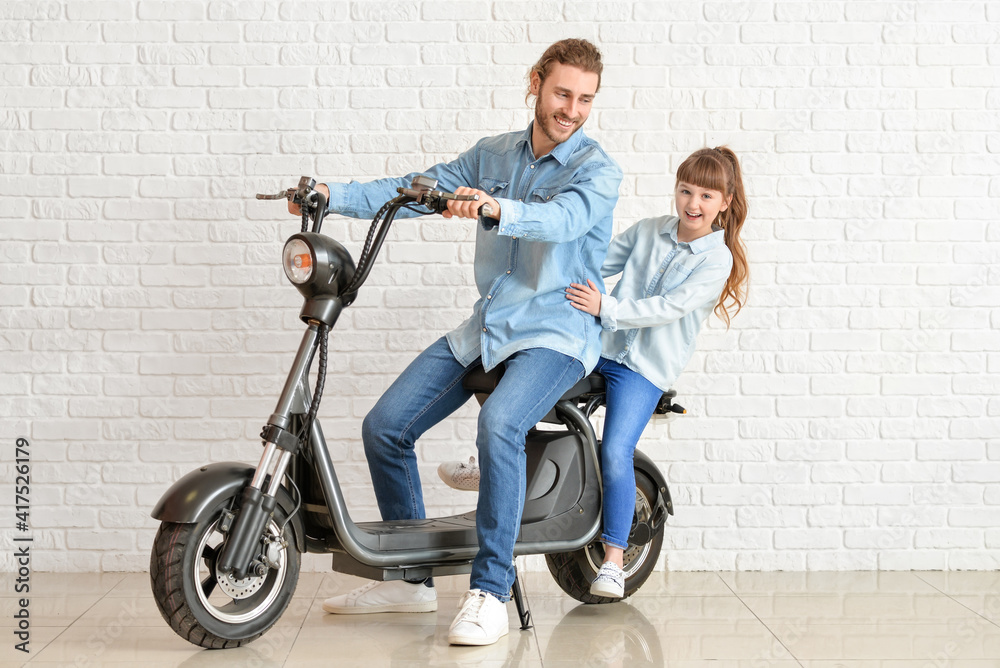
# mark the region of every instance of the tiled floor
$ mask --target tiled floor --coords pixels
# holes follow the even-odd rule
[[[528,632],[519,631],[513,604],[508,605],[513,631],[496,645],[482,648],[449,647],[444,640],[466,577],[439,578],[439,610],[435,614],[336,616],[322,613],[322,599],[362,581],[338,574],[302,574],[294,601],[279,623],[258,641],[237,650],[206,651],[178,638],[162,619],[153,603],[146,574],[32,574],[30,656],[13,650],[16,600],[10,574],[0,575],[0,666],[102,666],[243,666],[265,668],[284,666],[399,666],[537,666],[574,668],[668,666],[674,667],[935,668],[1000,668],[1000,572],[821,572],[799,573],[658,573],[628,602],[601,606],[583,606],[560,592],[547,573],[528,573],[525,582],[535,626]]]

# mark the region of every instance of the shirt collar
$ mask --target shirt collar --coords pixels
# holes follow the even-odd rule
[[[577,149],[585,136],[581,128],[575,132],[565,141],[555,146],[551,152],[547,154],[551,156],[562,165],[566,165],[573,154]],[[526,144],[530,151],[532,147],[531,141],[534,123],[534,119],[515,144]]]
[[[713,223],[712,228],[712,232],[706,235],[686,244],[693,254],[699,254],[725,244],[723,227]],[[679,242],[677,236],[677,231],[679,224],[679,218],[676,216],[665,216],[663,221],[660,226],[659,230],[660,234],[667,234],[676,245],[685,242]]]

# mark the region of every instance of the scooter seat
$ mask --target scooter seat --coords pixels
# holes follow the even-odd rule
[[[504,373],[504,366],[501,364],[489,371],[485,371],[481,365],[477,365],[463,380],[463,387],[474,392],[481,406],[487,397],[497,386]],[[605,378],[599,372],[593,372],[580,380],[563,395],[559,400],[567,400],[577,404],[587,402],[588,395],[605,392]],[[663,393],[653,414],[662,415],[669,413],[684,413],[686,410],[672,402],[678,393],[672,389]],[[541,421],[557,424],[561,422],[553,408]]]
[[[463,387],[478,394],[488,395],[496,388],[505,371],[502,364],[486,372],[481,365],[477,365],[463,380]],[[603,376],[598,373],[592,373],[580,380],[563,395],[559,400],[573,400],[585,394],[603,391],[605,382]]]

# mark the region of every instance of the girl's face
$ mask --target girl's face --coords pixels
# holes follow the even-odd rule
[[[721,211],[725,211],[728,207],[732,197],[724,198],[722,192],[688,184],[680,181],[675,190],[675,202],[677,214],[680,219],[678,234],[679,239],[687,242],[708,234],[712,231],[712,226]]]

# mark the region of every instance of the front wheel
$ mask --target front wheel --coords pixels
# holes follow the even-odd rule
[[[215,565],[226,536],[217,528],[226,503],[208,515],[206,519],[194,524],[163,522],[158,530],[151,555],[150,572],[153,595],[162,616],[176,633],[193,644],[212,649],[237,647],[255,640],[275,624],[289,604],[297,583],[301,557],[295,546],[291,526],[286,526],[271,561],[277,564],[262,575],[250,575],[240,580],[216,571]],[[285,515],[278,507],[264,531],[269,537],[278,538]]]
[[[597,596],[590,593],[590,586],[604,560],[604,544],[598,540],[576,551],[546,555],[546,563],[550,572],[562,590],[574,599],[586,603],[611,603],[622,599]],[[641,587],[652,573],[662,547],[664,526],[662,524],[647,543],[638,545],[629,544],[624,553],[624,571],[626,576],[624,598],[629,597]],[[634,522],[650,522],[655,506],[657,487],[643,474],[636,470],[636,508]]]

